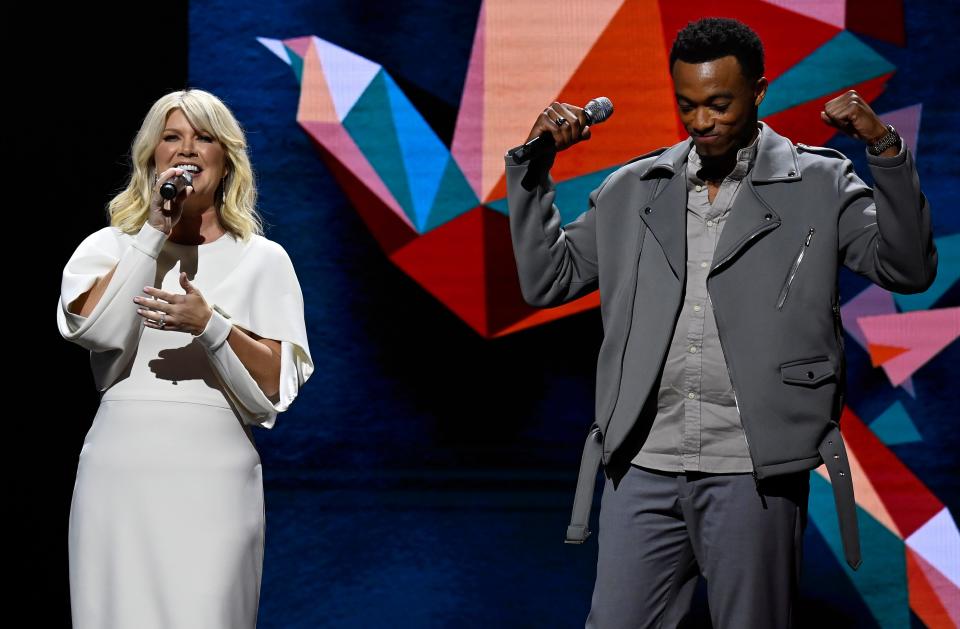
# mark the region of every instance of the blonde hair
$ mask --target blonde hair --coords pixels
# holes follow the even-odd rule
[[[204,90],[188,89],[167,94],[155,102],[147,114],[131,146],[132,173],[125,189],[109,202],[108,209],[111,225],[129,234],[137,233],[147,219],[155,174],[154,154],[169,115],[179,108],[193,127],[210,134],[218,141],[224,150],[227,173],[218,191],[217,214],[221,226],[239,239],[245,240],[254,234],[263,235],[263,222],[255,207],[257,195],[252,168],[247,153],[247,144],[245,134],[233,114],[219,98]]]

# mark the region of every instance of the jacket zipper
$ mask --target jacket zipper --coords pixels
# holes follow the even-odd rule
[[[787,297],[789,290],[798,270],[804,256],[806,250],[810,245],[815,229],[810,227],[804,242],[800,249],[783,286],[778,297],[777,306],[778,310],[781,310]]]
[[[775,228],[780,223],[769,223],[771,224],[765,225],[751,234],[744,240],[742,245],[736,248],[730,253],[716,263],[709,271],[708,275],[712,274],[729,260],[744,246],[756,237],[765,232]]]
[[[731,362],[728,357],[723,341],[721,330],[723,326],[719,311],[714,302],[713,308],[717,323],[718,338],[727,364],[736,406],[740,417],[745,441],[751,461],[752,470],[751,474],[754,480],[757,491],[760,493],[760,479],[756,469],[756,461],[748,437],[746,423],[740,410],[736,392],[735,379]],[[742,246],[740,246],[716,263],[709,271],[707,280],[719,268],[725,264]],[[748,236],[743,243],[743,246],[759,235],[776,227],[777,223],[765,225]]]
[[[839,393],[839,407],[835,417],[837,422],[843,413],[845,392],[845,351],[843,335],[842,323],[838,291],[836,303],[832,307],[834,318],[834,329],[840,356]]]
[[[732,364],[729,358],[724,345],[721,330],[723,326],[721,317],[715,303],[714,302],[713,307],[714,314],[717,320],[717,325],[718,339],[720,343],[729,372],[735,403],[741,422],[744,438],[751,461],[752,470],[751,474],[754,480],[757,491],[760,493],[760,479],[756,470],[756,464],[755,459],[748,436],[747,426],[740,409],[736,392],[735,379]]]

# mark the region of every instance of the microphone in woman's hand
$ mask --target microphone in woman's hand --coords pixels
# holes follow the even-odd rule
[[[188,186],[192,185],[192,173],[185,171],[183,173],[168,180],[162,185],[159,192],[162,198],[168,200],[172,200]]]

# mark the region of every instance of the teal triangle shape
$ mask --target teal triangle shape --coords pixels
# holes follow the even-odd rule
[[[478,199],[452,156],[448,156],[446,165],[431,208],[424,226],[424,232],[431,230],[456,217],[468,212],[479,204]]]
[[[390,106],[386,75],[384,71],[380,70],[356,102],[343,122],[344,127],[373,168],[401,206],[407,216],[415,223],[415,213],[401,149],[392,116],[388,114]]]
[[[935,239],[938,255],[937,275],[932,285],[924,293],[906,295],[894,294],[895,301],[902,311],[924,310],[930,308],[960,278],[960,232]]]
[[[290,65],[296,77],[298,83],[302,83],[303,67],[303,60],[300,55],[288,46],[283,46],[286,49],[288,57],[290,61]]]
[[[758,115],[763,118],[795,106],[894,71],[896,67],[847,31],[842,31],[785,72],[771,83]]]
[[[561,182],[556,185],[556,196],[554,202],[560,212],[561,224],[566,225],[574,220],[589,208],[589,194],[602,184],[604,180],[611,173],[620,167],[616,166],[611,168],[597,171]]]
[[[508,198],[497,199],[497,200],[486,203],[485,206],[504,215],[509,216]]]
[[[857,507],[863,563],[857,571],[852,570],[845,561],[832,489],[831,485],[817,473],[810,473],[809,515],[833,554],[877,622],[882,627],[897,628],[909,626],[909,607],[905,548],[903,542],[863,509]]]
[[[390,101],[390,108],[407,176],[415,214],[415,225],[421,233],[429,229],[427,225],[438,189],[448,167],[450,152],[388,74],[384,74],[384,79]]]
[[[589,208],[589,194],[603,183],[604,179],[620,167],[619,165],[606,169],[596,171],[555,184],[556,195],[554,200],[561,217],[561,224],[565,225],[573,221]],[[509,213],[507,199],[501,199],[487,203],[488,207],[506,215]]]
[[[886,445],[894,445],[922,441],[922,437],[916,428],[906,409],[901,402],[897,401],[868,425],[879,439]]]

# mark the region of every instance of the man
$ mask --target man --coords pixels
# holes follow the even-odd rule
[[[788,627],[796,598],[810,471],[824,461],[831,473],[848,563],[860,564],[852,486],[837,422],[843,406],[844,359],[837,281],[841,263],[889,290],[905,293],[924,291],[935,278],[937,258],[930,227],[930,213],[909,150],[853,90],[825,104],[821,121],[865,142],[876,189],[865,186],[841,152],[792,143],[758,120],[758,109],[767,91],[761,41],[751,29],[736,20],[710,18],[691,23],[677,35],[669,59],[680,117],[691,139],[634,160],[612,174],[590,196],[589,210],[562,228],[548,171],[554,156],[521,165],[506,157],[511,230],[522,291],[529,304],[555,307],[599,288],[605,335],[598,359],[596,417],[587,440],[568,541],[584,541],[597,466],[603,461],[607,478],[601,505],[598,568],[588,628],[675,627],[687,613],[698,574],[705,575],[713,625],[718,628]],[[527,140],[549,132],[559,151],[591,136],[581,108],[555,102],[540,114]]]

